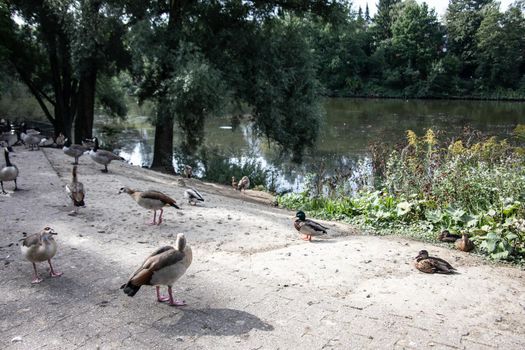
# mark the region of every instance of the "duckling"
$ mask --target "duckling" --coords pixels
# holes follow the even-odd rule
[[[100,164],[104,165],[105,168],[101,171],[106,173],[108,172],[107,165],[113,160],[123,160],[125,159],[109,151],[99,149],[99,144],[98,139],[96,136],[94,139],[93,137],[94,145],[93,149],[89,151],[89,154],[92,160]]]
[[[81,206],[85,206],[84,198],[85,196],[84,187],[82,183],[78,181],[77,176],[77,166],[75,165],[72,171],[72,181],[66,185],[65,189],[67,193],[71,199],[73,203],[74,209],[72,213],[73,215],[77,213],[77,208]]]
[[[50,227],[45,227],[41,232],[33,234],[27,237],[22,239],[21,250],[22,255],[33,264],[34,272],[34,278],[31,283],[36,284],[42,281],[38,274],[35,262],[48,261],[50,268],[50,277],[59,277],[64,273],[54,271],[53,267],[51,263],[51,258],[53,258],[57,250],[57,244],[53,237],[53,236],[58,234]]]
[[[311,241],[313,236],[318,236],[327,234],[328,228],[316,222],[306,218],[306,214],[302,211],[298,211],[295,216],[294,226],[296,230],[303,234],[303,239],[306,240]]]
[[[456,240],[461,238],[461,236],[455,234],[451,234],[448,230],[443,230],[438,236],[438,240],[443,242],[454,243]]]
[[[78,165],[78,161],[81,156],[87,151],[88,151],[88,148],[78,144],[72,144],[71,140],[69,138],[65,138],[63,147],[62,149],[65,154],[75,159],[74,163],[71,164],[76,165]]]
[[[415,258],[415,267],[419,270],[426,273],[432,273],[451,274],[455,273],[455,268],[453,267],[446,261],[437,257],[433,257],[429,256],[428,251],[422,249]]]
[[[162,221],[163,207],[166,206],[171,206],[180,209],[177,205],[175,200],[161,192],[152,190],[144,191],[139,191],[131,189],[127,187],[122,187],[119,191],[119,193],[126,193],[130,195],[139,205],[147,209],[150,209],[154,211],[153,221],[149,224],[154,225],[160,225]],[[160,209],[160,213],[158,223],[156,221],[156,211]]]
[[[14,181],[15,185],[14,191],[18,190],[17,189],[17,177],[19,173],[17,166],[11,163],[9,157],[9,153],[10,151],[8,147],[4,147],[5,164],[0,170],[0,183],[2,191],[2,194],[7,194],[4,189],[3,182],[6,181]]]
[[[189,165],[184,165],[184,176],[187,178],[191,178],[192,176],[192,167]]]
[[[189,204],[194,205],[196,205],[198,201],[204,201],[204,200],[201,194],[194,188],[191,188],[184,191],[184,197],[188,199]]]
[[[250,181],[248,177],[247,176],[243,176],[239,182],[237,188],[240,191],[248,189],[250,185]]]
[[[143,285],[150,285],[155,286],[157,301],[162,302],[168,301],[168,304],[172,306],[183,306],[187,304],[182,300],[174,300],[172,292],[172,286],[186,271],[191,264],[192,260],[192,252],[191,247],[187,244],[184,234],[179,233],[176,240],[175,247],[169,246],[162,247],[154,251],[131,276],[128,281],[120,287],[126,295],[133,297]],[[166,285],[168,288],[168,296],[161,296],[160,291],[160,285]]]
[[[237,189],[238,185],[238,180],[237,182],[235,176],[232,176],[232,180],[231,183],[233,188],[236,189]]]
[[[469,252],[472,251],[475,247],[473,242],[469,240],[469,238],[467,234],[463,233],[462,236],[462,238],[457,240],[455,243],[456,250],[457,249],[465,252]]]

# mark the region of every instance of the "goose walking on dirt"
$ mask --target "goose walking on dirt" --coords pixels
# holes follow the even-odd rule
[[[247,176],[243,176],[239,182],[238,181],[237,189],[240,191],[248,189],[250,185],[250,181],[248,177]]]
[[[296,230],[303,234],[303,239],[306,240],[311,241],[313,236],[319,236],[327,234],[328,228],[310,219],[306,219],[306,214],[302,211],[298,211],[295,217],[294,226]]]
[[[139,191],[131,189],[127,187],[122,187],[119,191],[119,193],[126,193],[130,195],[139,205],[147,209],[153,210],[154,212],[153,221],[149,224],[156,225],[154,224],[160,225],[162,221],[163,207],[170,206],[180,209],[175,200],[161,192],[152,190],[144,191]],[[160,210],[158,222],[156,222],[156,210]]]
[[[436,257],[429,256],[429,252],[425,250],[421,250],[415,258],[415,267],[419,270],[425,273],[430,273],[451,274],[455,273],[455,268],[451,266],[448,262],[440,258]]]
[[[127,283],[122,285],[121,287],[126,295],[133,297],[143,285],[151,285],[156,287],[157,302],[163,302],[167,301],[169,305],[176,306],[182,306],[187,304],[182,300],[173,299],[172,286],[186,271],[192,262],[192,252],[191,247],[187,244],[184,234],[179,233],[176,240],[175,247],[169,246],[165,246],[158,249],[148,256],[139,268],[132,274]],[[168,290],[168,296],[161,296],[160,291],[161,284],[167,286]]]
[[[50,268],[50,277],[58,277],[62,275],[62,272],[55,272],[51,263],[51,259],[55,256],[57,249],[57,244],[53,237],[53,236],[58,234],[50,227],[45,227],[41,232],[33,234],[27,237],[22,239],[21,250],[22,255],[33,264],[34,272],[34,277],[31,283],[36,284],[41,282],[43,280],[39,277],[35,262],[39,262],[48,261]]]
[[[82,183],[78,181],[77,176],[77,166],[75,165],[72,171],[72,178],[71,182],[67,184],[65,188],[68,195],[73,203],[74,209],[71,214],[74,215],[77,213],[77,208],[85,206],[84,198],[85,196],[84,187]]]
[[[2,194],[7,194],[4,189],[3,182],[6,181],[14,181],[15,185],[14,191],[18,190],[17,189],[17,177],[19,173],[17,166],[11,163],[9,157],[9,148],[5,147],[4,149],[5,165],[0,170],[0,182]]]
[[[108,172],[107,165],[113,160],[123,160],[125,159],[109,151],[99,149],[98,137],[93,138],[94,144],[94,148],[88,152],[92,160],[100,164],[104,165],[104,167],[101,171],[106,173]]]
[[[204,201],[204,199],[200,193],[194,188],[189,188],[191,189],[186,189],[184,193],[184,197],[188,199],[188,203],[192,205],[196,205],[198,201]]]

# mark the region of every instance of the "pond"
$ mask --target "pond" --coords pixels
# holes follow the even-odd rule
[[[267,143],[265,139],[256,137],[251,130],[249,118],[242,118],[238,126],[228,117],[211,118],[207,121],[205,133],[206,146],[216,147],[231,156],[231,162],[243,162],[250,159],[259,161],[264,168],[273,172],[278,191],[301,191],[306,173],[332,173],[337,169],[351,169],[356,173],[370,172],[369,144],[376,142],[384,142],[393,144],[404,139],[407,130],[412,130],[421,136],[428,128],[445,132],[439,138],[457,136],[465,126],[495,135],[504,137],[509,136],[516,124],[525,124],[525,102],[515,102],[444,100],[355,99],[344,99],[325,99],[324,104],[326,114],[323,120],[320,135],[315,149],[307,152],[301,164],[295,164],[283,159],[277,148]],[[99,115],[95,122],[95,132],[102,141],[118,146],[120,155],[133,165],[149,166],[153,156],[154,129],[146,116],[130,116],[124,121],[116,121]],[[182,137],[175,131],[175,145]],[[114,129],[119,131],[113,134],[107,132]],[[174,165],[178,165],[175,156]]]

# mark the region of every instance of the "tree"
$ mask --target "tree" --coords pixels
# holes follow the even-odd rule
[[[377,7],[377,12],[374,17],[375,29],[375,39],[377,43],[383,40],[390,38],[392,35],[392,25],[394,21],[394,9],[396,4],[400,3],[401,0],[379,0]]]

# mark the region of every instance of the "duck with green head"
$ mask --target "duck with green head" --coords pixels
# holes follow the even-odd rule
[[[294,218],[294,226],[296,230],[303,234],[303,239],[306,240],[311,241],[313,236],[319,236],[327,234],[328,228],[316,222],[306,218],[306,214],[302,211],[298,211]]]

